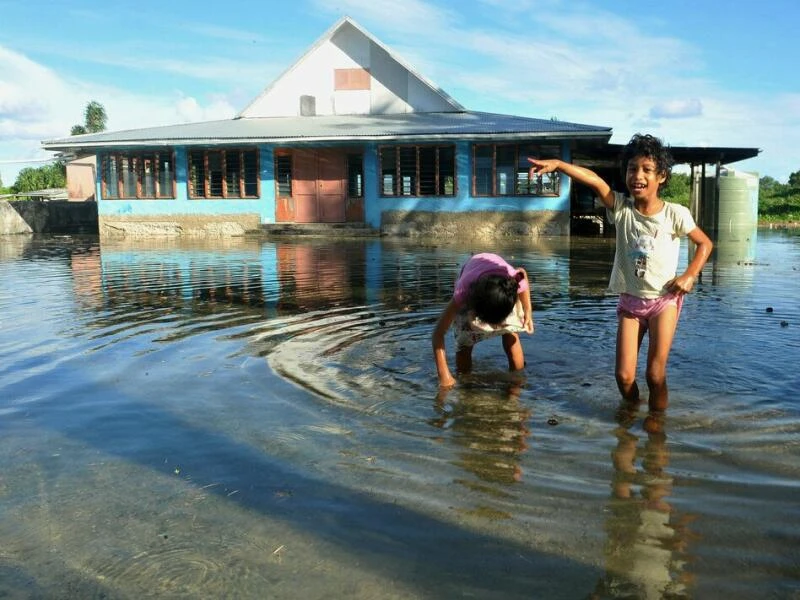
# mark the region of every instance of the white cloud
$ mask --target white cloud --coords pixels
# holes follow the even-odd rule
[[[672,100],[660,103],[652,107],[649,112],[649,116],[654,119],[662,119],[685,118],[701,116],[703,113],[703,106],[701,101],[696,98],[682,100]]]
[[[393,31],[412,34],[418,36],[427,32],[442,31],[458,18],[459,12],[452,10],[440,8],[422,0],[405,0],[399,3],[376,2],[375,0],[342,0],[332,3],[325,0],[312,0],[311,4],[319,11],[338,16],[348,15],[364,27],[369,22],[389,23]]]
[[[183,122],[191,122],[206,121],[231,118],[236,115],[236,110],[225,98],[218,98],[211,101],[207,106],[201,106],[199,102],[193,97],[186,97],[180,99],[176,105],[176,111],[179,117],[177,120]]]
[[[72,126],[82,122],[86,104],[93,99],[104,105],[108,117],[108,130],[129,129],[183,122],[229,118],[235,115],[236,110],[224,96],[214,96],[205,100],[171,91],[163,95],[146,95],[82,81],[64,79],[52,70],[13,50],[0,46],[0,155],[0,175],[5,185],[12,185],[19,170],[29,166],[37,166],[54,154],[41,150],[41,141],[68,136]]]

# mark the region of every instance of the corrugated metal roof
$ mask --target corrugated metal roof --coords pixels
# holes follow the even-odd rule
[[[749,147],[719,147],[697,146],[669,146],[668,150],[677,164],[714,164],[718,162],[722,164],[729,164],[759,156],[761,149]],[[608,145],[593,147],[583,152],[579,151],[572,154],[573,161],[580,164],[586,164],[586,160],[598,160],[610,162],[617,166],[625,146],[624,144],[606,144]]]
[[[415,113],[376,115],[352,115],[257,118],[243,118],[71,136],[42,142],[43,149],[55,151],[75,151],[108,147],[195,145],[316,142],[379,141],[415,141],[441,138],[450,140],[463,139],[498,138],[519,140],[543,138],[556,139],[585,138],[607,141],[611,135],[611,128],[551,120],[482,112],[464,111],[459,112]]]

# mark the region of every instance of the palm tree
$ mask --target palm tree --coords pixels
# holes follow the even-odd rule
[[[93,100],[87,104],[84,115],[84,125],[77,124],[73,126],[70,135],[79,135],[89,133],[96,133],[106,130],[107,115],[103,105],[98,102]]]
[[[104,108],[98,101],[92,101],[87,104],[85,112],[85,124],[87,132],[91,133],[95,133],[103,131],[106,129],[107,116]]]

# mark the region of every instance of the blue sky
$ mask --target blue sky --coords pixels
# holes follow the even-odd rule
[[[623,143],[635,132],[653,133],[672,145],[760,147],[760,157],[732,165],[786,182],[790,173],[800,170],[800,38],[795,30],[800,18],[800,1],[766,0],[754,4],[736,0],[665,0],[658,2],[555,0],[405,0],[396,3],[371,0],[216,1],[174,0],[99,3],[82,0],[0,0],[0,175],[5,185],[11,185],[20,169],[53,155],[40,150],[40,141],[68,135],[72,125],[82,122],[85,104],[95,99],[105,106],[110,130],[233,117],[307,50],[340,17],[347,14],[424,76],[469,109],[562,120],[614,128],[613,142]]]

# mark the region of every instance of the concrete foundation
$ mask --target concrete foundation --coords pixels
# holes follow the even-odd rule
[[[389,211],[384,213],[381,231],[383,235],[404,237],[427,236],[442,238],[475,238],[480,239],[517,238],[536,238],[540,236],[569,236],[570,228],[569,214],[557,211],[515,212],[495,212],[487,211],[454,213]]]
[[[322,235],[339,234],[377,235],[379,233],[362,225],[354,231],[355,224],[311,224],[307,225],[279,224],[263,226],[257,213],[236,215],[187,215],[181,214],[150,216],[114,215],[97,215],[97,205],[93,202],[42,201],[28,200],[10,202],[0,201],[0,234],[39,233],[75,233],[98,234],[102,237],[116,238],[173,237],[236,237],[255,232],[278,234],[297,233],[297,228]],[[390,211],[383,213],[380,235],[391,237],[434,237],[440,239],[478,239],[531,238],[570,235],[570,214],[557,211],[501,212],[485,211],[450,213],[424,211]]]
[[[197,237],[229,237],[242,236],[251,231],[260,230],[260,218],[257,213],[236,215],[170,215],[126,217],[100,215],[99,220],[99,236],[104,237],[176,237],[180,236]]]

